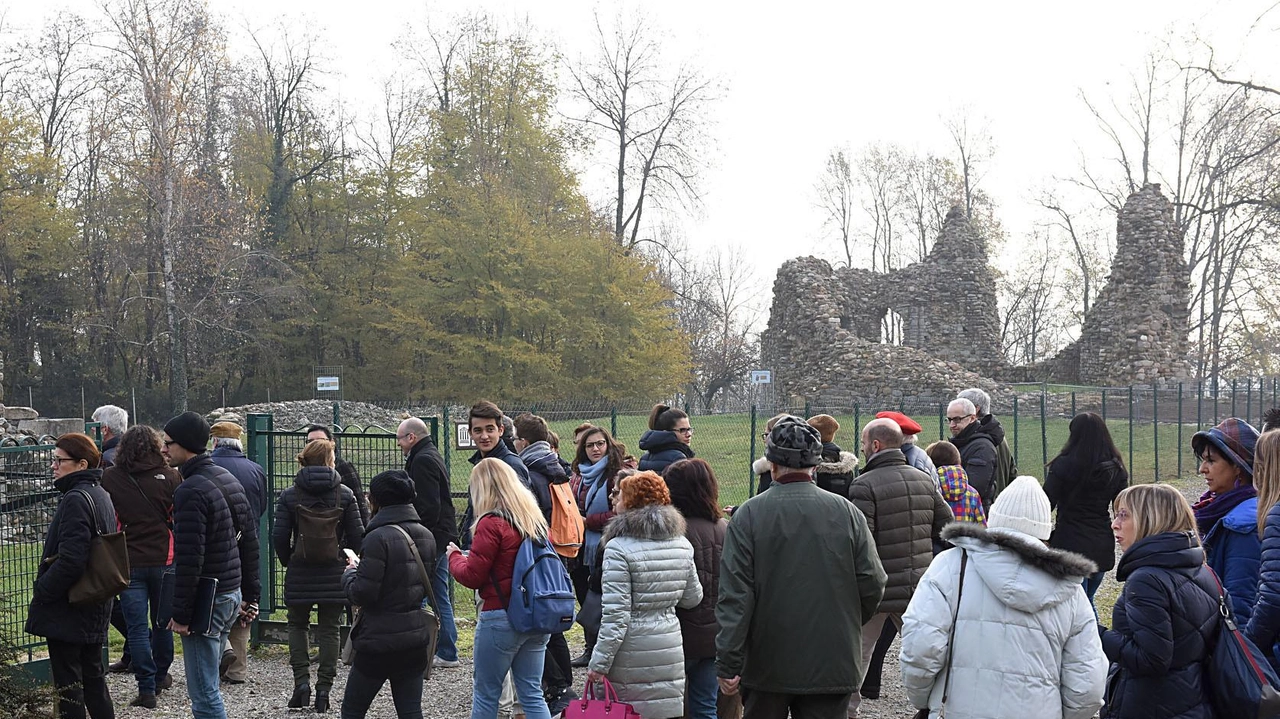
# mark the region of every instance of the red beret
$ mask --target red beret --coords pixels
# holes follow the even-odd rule
[[[921,433],[923,428],[916,422],[901,412],[891,411],[884,411],[876,415],[877,419],[885,418],[890,419],[898,424],[902,432],[906,435],[915,435]]]

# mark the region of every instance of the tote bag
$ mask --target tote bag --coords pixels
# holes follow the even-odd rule
[[[603,679],[603,698],[597,698],[595,685],[588,683],[585,689],[583,698],[571,702],[562,715],[563,719],[642,719],[641,715],[636,711],[632,705],[623,703],[619,701],[615,690],[608,680]]]
[[[90,543],[88,562],[84,573],[69,590],[68,599],[70,604],[80,606],[103,602],[115,596],[128,587],[130,574],[125,532],[104,533],[98,523],[98,517],[92,495],[82,490],[74,490],[88,501],[94,533]]]

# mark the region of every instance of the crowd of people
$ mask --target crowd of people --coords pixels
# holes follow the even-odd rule
[[[773,417],[766,423],[764,456],[752,464],[759,490],[739,506],[722,506],[715,471],[695,454],[690,416],[665,404],[654,407],[636,459],[603,427],[579,425],[567,461],[545,419],[528,413],[511,418],[487,400],[471,406],[467,420],[475,446],[465,508],[458,520],[445,463],[421,418],[404,419],[395,432],[405,465],[373,476],[366,495],[356,468],[342,459],[329,427],[309,426],[293,485],[278,493],[268,539],[282,566],[293,690],[286,707],[327,712],[341,660],[350,665],[340,706],[342,719],[362,718],[387,682],[398,718],[422,718],[422,692],[433,671],[461,666],[449,579],[473,592],[477,619],[472,652],[472,719],[558,717],[578,699],[572,669],[586,667],[588,686],[604,680],[644,719],[844,719],[881,695],[883,659],[900,633],[900,682],[919,716],[1113,718],[1214,717],[1206,665],[1226,607],[1251,642],[1280,670],[1280,409],[1266,413],[1261,431],[1233,417],[1191,439],[1206,491],[1193,505],[1168,484],[1130,485],[1128,472],[1101,416],[1085,412],[1072,418],[1066,443],[1039,478],[1019,472],[986,392],[969,388],[946,407],[950,439],[917,447],[921,426],[902,412],[883,411],[859,429],[861,458],[835,444],[840,423],[830,415]],[[56,440],[50,469],[61,498],[50,524],[25,629],[46,639],[61,717],[115,717],[105,673],[131,670],[138,685],[132,706],[155,709],[161,693],[173,686],[174,633],[180,636],[186,688],[194,718],[226,717],[220,685],[246,681],[248,628],[258,616],[260,525],[273,495],[264,470],[244,455],[240,426],[183,412],[159,430],[129,423],[123,409],[107,405],[93,413],[104,429],[101,448],[85,434],[66,434]],[[72,586],[85,574],[95,536],[124,531],[130,580],[116,600],[71,602]],[[572,609],[559,625],[529,628],[513,598],[528,596],[530,552],[548,553]],[[1122,588],[1110,617],[1098,616],[1094,595],[1111,569]],[[103,648],[111,623],[127,638],[124,658],[104,667]],[[564,634],[571,617],[583,628],[586,650],[573,659]],[[313,691],[309,634],[314,614],[319,653]],[[340,625],[354,617],[348,646],[341,646]]]

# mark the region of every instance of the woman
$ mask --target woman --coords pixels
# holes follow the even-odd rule
[[[584,518],[584,543],[577,562],[569,572],[580,606],[586,603],[590,574],[601,535],[607,522],[613,515],[609,500],[615,475],[622,469],[623,455],[621,448],[607,430],[589,425],[578,436],[571,481],[579,508]],[[583,626],[586,645],[584,653],[571,661],[571,667],[586,667],[596,639],[597,628],[586,622]]]
[[[311,698],[309,629],[312,607],[316,608],[319,655],[314,708],[318,712],[328,711],[330,690],[336,676],[340,642],[340,626],[347,599],[343,584],[345,562],[340,549],[360,550],[363,531],[358,501],[335,469],[334,443],[327,440],[314,440],[307,443],[297,457],[300,467],[293,486],[282,491],[277,503],[272,539],[275,551],[286,571],[284,586],[290,658],[295,688],[288,705],[291,709],[307,707]],[[324,535],[312,535],[321,530]]]
[[[684,411],[662,404],[658,404],[653,407],[648,420],[648,429],[639,439],[639,447],[644,453],[639,460],[638,469],[642,471],[652,471],[660,474],[668,465],[680,459],[695,457],[690,445],[693,430],[688,416]]]
[[[1115,559],[1114,541],[1110,526],[1110,509],[1112,501],[1130,482],[1121,456],[1114,444],[1104,421],[1098,414],[1087,412],[1076,415],[1069,424],[1069,437],[1061,451],[1048,465],[1044,488],[1052,506],[1057,509],[1057,522],[1049,546],[1083,555],[1098,566],[1098,572],[1084,579],[1083,584],[1090,603],[1107,572],[1114,567]]]
[[[353,643],[354,659],[348,674],[341,709],[341,719],[363,719],[382,685],[390,680],[392,698],[398,719],[420,719],[424,677],[430,660],[429,629],[422,605],[429,596],[429,584],[425,582],[405,533],[409,535],[430,578],[437,554],[433,535],[421,523],[413,504],[416,494],[414,483],[403,470],[391,470],[376,475],[369,485],[370,520],[359,561],[348,560],[342,579],[347,599],[360,609],[360,618],[348,641]]]
[[[1230,596],[1236,621],[1241,627],[1248,624],[1256,597],[1261,555],[1261,542],[1257,533],[1257,491],[1253,485],[1253,459],[1258,433],[1250,424],[1238,418],[1228,418],[1212,429],[1193,434],[1192,447],[1200,461],[1199,472],[1205,479],[1207,490],[1193,507],[1197,528],[1209,566],[1216,572]]]
[[[694,561],[703,594],[701,604],[691,609],[677,609],[684,649],[687,705],[685,716],[691,719],[715,719],[717,715],[717,698],[718,684],[715,665],[716,651],[715,640],[719,627],[715,614],[719,583],[720,561],[728,524],[719,508],[717,480],[709,464],[703,459],[686,459],[671,464],[664,475],[670,494],[672,504],[686,520],[685,536],[693,547]]]
[[[603,539],[602,622],[589,667],[588,683],[609,677],[621,701],[631,704],[644,719],[670,719],[683,716],[685,679],[681,629],[675,608],[691,609],[701,602],[703,594],[694,559],[693,547],[685,537],[686,521],[673,506],[665,481],[657,473],[644,471],[620,480],[615,505],[617,514],[607,527]]]
[[[92,439],[82,433],[69,433],[57,438],[50,463],[55,489],[62,495],[48,529],[25,626],[26,633],[46,638],[52,679],[59,693],[59,718],[64,719],[83,719],[86,715],[94,719],[114,719],[114,710],[106,682],[102,654],[111,612],[112,599],[86,605],[71,605],[67,594],[84,573],[88,564],[91,540],[98,534],[117,531],[116,513],[110,497],[100,485],[100,454]]]
[[[471,474],[469,491],[477,518],[472,527],[473,538],[469,554],[465,554],[452,542],[446,550],[451,574],[462,585],[479,591],[484,602],[478,616],[474,644],[474,673],[471,719],[496,719],[505,676],[510,672],[520,706],[528,719],[550,719],[550,713],[540,686],[549,634],[516,632],[508,621],[506,608],[510,600],[516,556],[524,539],[547,542],[547,523],[531,493],[507,464],[495,458],[484,458],[476,465]]]
[[[138,696],[130,705],[156,708],[156,694],[172,685],[169,672],[174,656],[173,635],[157,617],[167,616],[169,607],[162,607],[162,590],[166,575],[174,572],[171,524],[174,492],[183,479],[177,470],[168,466],[162,452],[161,437],[156,430],[145,425],[135,425],[124,433],[119,443],[114,465],[103,471],[102,486],[111,497],[117,512],[118,523],[125,532],[130,569],[130,585],[119,597],[127,627],[127,642],[138,687]]]
[[[1261,566],[1257,599],[1249,623],[1244,627],[1246,635],[1264,652],[1275,667],[1280,671],[1280,575],[1280,431],[1272,430],[1262,433],[1256,444],[1254,464],[1254,484],[1258,492],[1259,531],[1262,535]]]
[[[924,574],[902,620],[901,675],[911,703],[938,716],[945,696],[946,716],[994,719],[1088,719],[1101,706],[1106,674],[1095,617],[1079,583],[1097,569],[1087,558],[1045,546],[1053,525],[1049,502],[1035,477],[1022,476],[1010,483],[991,506],[987,526],[965,522],[948,524],[941,536],[955,546],[936,557]]]
[[[822,462],[814,470],[814,481],[818,487],[848,499],[850,486],[854,479],[858,463],[858,456],[851,452],[847,452],[834,442],[835,437],[840,428],[838,421],[832,415],[820,414],[805,420],[808,424],[819,431],[822,443]]]
[[[1216,636],[1219,617],[1216,583],[1205,564],[1205,555],[1195,534],[1197,519],[1181,494],[1169,485],[1135,485],[1121,492],[1114,501],[1115,515],[1111,528],[1123,553],[1116,569],[1116,579],[1125,584],[1113,611],[1112,629],[1102,632],[1103,649],[1112,663],[1105,706],[1101,715],[1106,719],[1211,719],[1214,715],[1203,677],[1203,665],[1213,647],[1206,641]]]

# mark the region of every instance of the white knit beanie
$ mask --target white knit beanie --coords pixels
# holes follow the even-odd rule
[[[1016,531],[1043,540],[1049,540],[1053,527],[1050,502],[1037,479],[1030,476],[1019,476],[1000,493],[988,513],[988,529],[1003,528]]]

